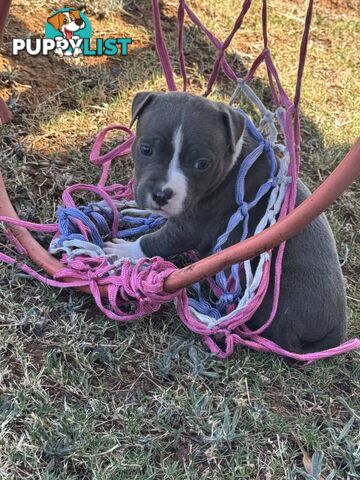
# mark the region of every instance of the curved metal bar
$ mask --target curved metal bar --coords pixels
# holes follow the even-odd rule
[[[164,289],[169,292],[173,292],[196,282],[236,263],[253,258],[265,251],[269,250],[279,245],[297,234],[309,224],[336,200],[343,192],[360,174],[360,137],[342,161],[326,180],[320,185],[314,193],[282,220],[258,234],[248,239],[181,269],[174,272],[167,278],[164,284]]]
[[[360,137],[342,161],[326,180],[320,185],[318,189],[284,219],[257,235],[188,266],[174,272],[164,281],[164,289],[169,292],[174,292],[188,286],[233,264],[255,257],[261,253],[279,245],[297,234],[318,216],[341,195],[346,188],[360,175]],[[63,268],[62,264],[51,255],[39,244],[25,228],[17,226],[8,226],[14,235],[27,252],[31,260],[51,276]],[[6,216],[18,218],[7,194],[4,182],[0,173],[0,216]],[[106,287],[101,287],[101,294],[105,296],[107,292]],[[90,292],[89,288],[83,287],[78,289],[85,292]],[[74,280],[70,278],[66,281]]]
[[[10,225],[8,227],[27,253],[27,254],[32,261],[44,271],[51,276],[52,276],[65,267],[45,249],[40,245],[26,228],[14,225]],[[6,216],[18,219],[16,212],[13,207],[8,196],[3,178],[0,171],[0,216]],[[87,287],[80,287],[77,289],[86,293],[90,293],[90,289]],[[102,295],[106,296],[106,290],[104,287],[100,287]],[[67,278],[63,281],[74,281],[77,279]]]

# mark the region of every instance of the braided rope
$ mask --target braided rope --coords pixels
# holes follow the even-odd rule
[[[45,284],[61,288],[89,286],[99,309],[110,318],[119,321],[131,321],[158,310],[163,303],[174,300],[181,319],[188,328],[202,336],[209,349],[221,358],[229,356],[237,344],[307,362],[343,353],[360,347],[360,340],[354,339],[330,350],[302,355],[287,351],[261,336],[274,319],[279,298],[282,262],[285,242],[280,245],[275,260],[272,251],[262,253],[254,272],[250,260],[233,266],[228,278],[223,271],[208,280],[214,299],[208,301],[202,297],[200,284],[195,284],[192,288],[197,299],[189,298],[185,288],[173,294],[163,290],[164,280],[176,269],[175,265],[159,257],[134,261],[124,258],[111,264],[103,252],[103,241],[114,237],[125,238],[141,235],[160,227],[166,220],[137,208],[132,201],[132,181],[127,185],[118,184],[107,186],[106,182],[114,158],[129,154],[135,137],[131,130],[121,125],[112,125],[101,131],[90,154],[90,162],[103,168],[98,186],[84,184],[74,185],[66,189],[62,195],[64,206],[58,209],[58,224],[40,225],[1,216],[0,221],[21,226],[41,232],[56,233],[50,244],[50,253],[62,253],[63,268],[51,279],[44,277],[25,264],[18,264],[13,258],[0,252],[0,261],[17,267]],[[295,207],[296,185],[300,161],[299,149],[300,137],[298,107],[313,1],[309,2],[301,48],[295,99],[293,104],[282,87],[268,47],[266,0],[263,0],[263,26],[264,48],[253,63],[244,79],[239,79],[226,60],[225,53],[251,5],[252,0],[246,0],[232,30],[223,43],[215,37],[188,6],[186,0],[180,0],[178,13],[179,27],[179,59],[184,91],[188,87],[183,42],[183,34],[185,14],[203,31],[218,53],[205,93],[209,95],[221,68],[227,77],[237,84],[230,101],[232,105],[241,92],[256,106],[262,116],[258,130],[246,115],[246,128],[259,144],[242,163],[239,170],[236,192],[237,210],[230,219],[226,231],[218,239],[213,251],[220,251],[235,227],[241,222],[243,226],[243,240],[248,236],[248,223],[251,210],[265,195],[269,196],[266,210],[255,230],[256,234],[285,216]],[[264,151],[269,161],[269,178],[251,201],[244,202],[244,184],[247,172]],[[169,90],[177,90],[175,79],[162,33],[158,0],[152,0],[157,49]],[[251,331],[246,324],[260,305],[268,289],[271,261],[275,261],[275,277],[273,307],[269,317],[257,331]],[[277,108],[275,114],[266,109],[249,85],[262,62],[266,67],[274,102]],[[130,136],[127,140],[103,156],[99,152],[108,132],[114,129],[122,130]],[[103,200],[77,208],[72,194],[78,190],[94,192]],[[214,339],[215,334],[224,335],[226,350],[221,350]],[[277,143],[277,122],[280,126],[286,146]],[[107,287],[107,299],[105,303],[100,291],[102,285]],[[246,288],[241,288],[240,275],[245,276]],[[14,242],[20,253],[24,253],[15,242],[10,235],[9,240]]]

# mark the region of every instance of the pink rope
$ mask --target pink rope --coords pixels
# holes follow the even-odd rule
[[[187,91],[187,75],[185,59],[183,44],[184,22],[185,10],[184,5],[184,1],[180,0],[178,10],[178,43],[179,61],[180,69],[183,80],[183,91]]]
[[[341,354],[360,348],[360,339],[351,340],[337,347],[319,352],[304,354],[289,352],[262,336],[273,320],[277,311],[280,291],[282,264],[285,242],[278,247],[275,263],[273,305],[269,317],[260,328],[251,331],[246,324],[260,306],[268,290],[272,252],[268,252],[270,260],[264,263],[263,275],[256,293],[246,306],[215,328],[209,328],[195,317],[190,310],[186,289],[171,294],[163,290],[164,281],[177,267],[159,257],[139,260],[135,265],[129,260],[123,260],[118,275],[113,273],[115,265],[110,264],[106,258],[75,257],[70,263],[65,255],[61,260],[66,266],[51,279],[40,274],[26,264],[16,262],[13,258],[0,252],[0,261],[17,267],[29,275],[47,285],[60,288],[69,287],[76,288],[89,286],[98,308],[111,319],[124,322],[132,321],[158,310],[161,305],[175,299],[179,316],[185,325],[194,332],[202,335],[209,349],[221,358],[225,358],[232,354],[234,346],[238,344],[262,352],[268,352],[308,363],[319,359]],[[295,207],[296,193],[296,183],[300,161],[300,134],[298,108],[310,26],[313,1],[309,3],[300,53],[297,82],[294,103],[288,97],[282,86],[268,47],[267,22],[267,1],[263,0],[262,23],[264,42],[264,48],[253,63],[244,79],[245,83],[251,81],[260,65],[265,62],[274,103],[285,108],[281,120],[290,158],[289,173],[294,181],[287,188],[279,219],[285,216]],[[106,184],[113,159],[130,153],[135,136],[129,128],[119,125],[112,125],[102,130],[96,139],[90,155],[90,162],[101,167],[102,171],[98,185],[78,184],[67,188],[63,194],[63,201],[66,207],[75,207],[73,193],[80,190],[94,192],[109,205],[113,212],[112,233],[115,237],[119,228],[119,214],[114,200],[132,199],[132,180],[126,185],[117,184],[108,186]],[[178,39],[180,71],[183,79],[183,89],[187,89],[187,77],[183,41],[185,14],[201,29],[218,51],[217,57],[209,79],[205,95],[210,93],[221,68],[230,80],[237,80],[237,76],[226,60],[225,53],[249,10],[252,0],[245,0],[241,11],[230,33],[223,43],[212,34],[188,6],[185,0],[180,0],[178,14]],[[158,0],[152,0],[152,5],[155,29],[156,46],[169,90],[177,90],[168,52],[163,37]],[[0,217],[0,221],[38,231],[58,234],[57,224],[40,225],[8,217]],[[123,143],[101,156],[101,148],[109,131],[120,130],[129,135]],[[225,338],[225,351],[221,350],[214,339],[214,334],[222,334]],[[8,237],[22,255],[27,252],[16,243],[16,237],[8,233]],[[211,277],[208,282],[219,297],[222,292]],[[87,237],[87,228],[77,220],[80,231]],[[100,287],[107,287],[107,300],[101,296]],[[234,305],[227,312],[234,311]]]
[[[52,232],[56,232],[58,228],[57,224],[38,224],[31,222],[26,221],[11,217],[5,216],[0,216],[0,222],[22,227],[32,231],[52,233]]]
[[[207,96],[211,93],[213,85],[217,78],[219,71],[220,66],[225,54],[225,50],[228,48],[236,33],[240,28],[243,22],[245,16],[250,7],[252,0],[245,0],[240,14],[237,19],[231,32],[224,42],[219,52],[212,71],[205,94],[203,95]]]
[[[205,336],[205,342],[212,351],[223,357],[229,356],[233,351],[234,345],[239,343],[261,351],[269,351],[299,360],[310,361],[338,354],[358,348],[360,344],[359,340],[350,341],[334,349],[312,354],[301,355],[286,351],[272,342],[267,341],[260,336],[271,324],[276,314],[280,291],[283,253],[285,248],[285,242],[279,246],[275,265],[274,294],[272,311],[267,321],[257,331],[252,331],[245,325],[247,321],[261,304],[267,290],[269,282],[269,263],[265,267],[263,277],[256,295],[246,308],[228,321],[223,323],[220,330],[225,328],[226,351],[222,353],[210,336],[215,330],[208,330],[190,312],[186,293],[179,295],[177,303],[178,314],[183,322],[192,330]],[[300,137],[300,132],[297,109],[299,99],[308,38],[310,26],[313,1],[309,3],[300,54],[298,77],[295,99],[295,107],[288,97],[282,86],[268,47],[267,22],[267,1],[263,0],[262,22],[264,45],[264,49],[253,63],[244,79],[245,83],[251,81],[259,66],[265,61],[274,103],[278,106],[282,105],[286,108],[282,116],[282,121],[285,138],[285,142],[288,147],[290,159],[289,172],[293,181],[287,189],[286,194],[279,218],[283,218],[294,208],[296,199],[296,188],[300,159],[299,143]],[[204,96],[209,94],[218,75],[220,64],[226,76],[235,81],[237,76],[227,62],[224,56],[235,34],[241,26],[244,18],[251,5],[251,0],[245,0],[240,14],[231,32],[223,44],[205,26],[188,6],[185,0],[180,0],[179,11],[179,59],[182,76],[186,75],[183,47],[183,14],[185,10],[189,17],[205,34],[218,51],[218,55],[216,60]],[[231,333],[229,329],[240,329],[243,336],[252,338],[252,340],[247,339]],[[164,72],[171,68],[170,64],[165,65],[160,58]]]
[[[170,61],[168,52],[165,45],[163,38],[163,34],[161,25],[160,12],[158,0],[152,0],[153,17],[154,23],[155,32],[156,46],[157,52],[161,62],[163,70],[167,83],[169,91],[176,91],[177,89]]]
[[[195,25],[197,25],[210,41],[217,50],[221,50],[222,44],[220,40],[208,30],[192,10],[188,7],[187,3],[183,0],[184,8],[189,17]],[[224,56],[221,60],[221,64],[224,72],[230,80],[236,81],[237,77],[235,73],[228,63]]]
[[[28,256],[28,254],[26,250],[15,236],[10,229],[5,229],[4,231],[5,237],[8,241],[10,243],[14,246],[19,254],[23,256]]]

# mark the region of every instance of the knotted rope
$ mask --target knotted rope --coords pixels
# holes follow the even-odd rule
[[[90,162],[103,169],[98,185],[78,184],[65,189],[62,198],[64,206],[58,208],[58,224],[40,225],[1,216],[0,221],[21,226],[40,232],[56,233],[50,244],[50,253],[62,254],[61,261],[65,266],[52,279],[46,278],[25,264],[20,264],[7,255],[0,253],[0,261],[13,265],[47,285],[63,288],[89,286],[97,305],[108,318],[120,321],[131,321],[158,310],[162,304],[174,300],[181,319],[188,328],[204,337],[204,341],[211,351],[223,359],[232,354],[235,344],[307,362],[344,353],[360,347],[360,340],[354,339],[330,350],[302,355],[287,351],[262,336],[275,317],[279,298],[282,264],[285,242],[279,246],[276,257],[272,251],[262,253],[254,271],[250,260],[232,266],[230,276],[220,271],[215,277],[206,279],[211,288],[212,298],[204,298],[200,284],[193,284],[191,299],[185,289],[172,293],[164,292],[163,282],[177,267],[159,257],[134,261],[124,258],[112,263],[103,252],[103,242],[113,237],[126,238],[139,236],[162,226],[166,220],[137,208],[132,196],[132,180],[126,185],[106,185],[112,160],[130,153],[135,137],[131,130],[121,125],[112,125],[101,131],[95,142],[90,155]],[[248,236],[248,226],[252,208],[268,195],[267,207],[255,230],[256,234],[285,216],[295,207],[296,186],[300,160],[300,136],[298,108],[313,1],[309,2],[301,48],[295,97],[292,103],[282,87],[268,47],[267,26],[267,2],[263,0],[263,29],[264,47],[250,68],[245,78],[239,78],[227,62],[225,54],[253,1],[246,0],[231,32],[223,43],[210,32],[188,6],[186,0],[180,0],[178,9],[179,31],[178,41],[180,70],[185,91],[188,84],[183,46],[185,14],[203,31],[218,53],[205,93],[209,95],[221,68],[230,80],[236,82],[236,87],[229,103],[234,104],[240,94],[244,94],[256,107],[262,116],[257,129],[243,111],[248,132],[257,141],[257,147],[242,161],[238,174],[235,195],[237,209],[229,220],[226,230],[217,240],[214,252],[220,251],[235,228],[242,223],[242,240]],[[177,90],[175,78],[162,33],[158,0],[152,0],[157,49],[169,90]],[[253,200],[245,201],[244,196],[246,177],[251,167],[263,153],[268,160],[268,179],[259,189]],[[271,262],[275,262],[275,277],[272,313],[261,327],[252,332],[246,324],[260,306],[269,286]],[[266,67],[276,112],[268,111],[249,85],[262,62]],[[101,147],[108,132],[115,129],[123,131],[129,135],[128,139],[105,155],[101,155]],[[98,195],[102,200],[77,207],[72,194],[78,191],[89,191]],[[219,334],[224,338],[225,350],[219,348],[215,339]],[[277,143],[278,125],[281,129],[285,145]],[[100,289],[107,286],[107,299],[102,298]],[[20,253],[24,253],[14,238],[10,237]],[[245,287],[241,286],[241,277],[246,279]]]

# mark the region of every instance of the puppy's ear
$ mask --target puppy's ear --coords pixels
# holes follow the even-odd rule
[[[229,142],[229,150],[231,154],[235,153],[237,145],[239,141],[243,140],[243,136],[245,127],[245,119],[243,115],[237,110],[231,107],[224,106],[223,113],[223,118],[226,130],[227,130]]]
[[[61,19],[62,13],[60,12],[48,18],[47,21],[57,30],[59,30],[61,25]]]
[[[130,124],[130,128],[132,127],[134,123],[143,111],[144,111],[145,107],[149,105],[156,95],[155,93],[147,92],[138,92],[134,98],[132,105],[132,118]]]

